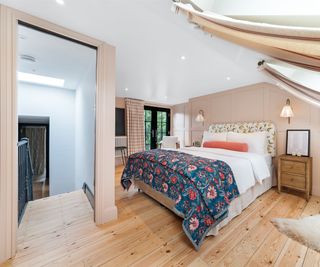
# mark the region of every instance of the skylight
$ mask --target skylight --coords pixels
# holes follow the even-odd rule
[[[18,72],[18,80],[22,82],[24,82],[38,84],[50,86],[59,87],[63,87],[65,82],[65,80],[46,76],[44,76],[33,74],[21,72]]]

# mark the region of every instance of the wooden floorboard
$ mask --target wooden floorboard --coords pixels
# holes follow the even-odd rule
[[[275,217],[285,217],[296,218],[320,213],[320,198],[312,197],[308,203],[303,198],[285,193],[279,194],[273,189],[264,194],[220,231],[219,235],[215,237],[207,237],[199,251],[195,250],[182,230],[181,219],[149,197],[134,190],[127,192],[123,191],[119,183],[123,168],[119,166],[116,170],[116,201],[119,215],[119,219],[98,227],[93,222],[93,211],[84,193],[80,191],[42,199],[29,203],[18,233],[18,252],[15,258],[7,262],[2,266],[114,266],[118,267],[127,266],[250,266],[289,266],[320,267],[320,254],[313,251],[289,239],[277,231],[269,221]]]

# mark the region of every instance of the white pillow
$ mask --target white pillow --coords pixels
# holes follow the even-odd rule
[[[227,132],[219,133],[211,133],[207,131],[204,131],[203,135],[202,144],[203,147],[203,143],[207,141],[227,141]]]
[[[242,133],[228,132],[227,137],[227,141],[234,142],[248,143],[248,152],[260,154],[266,154],[267,152],[267,133],[265,132],[245,133]]]

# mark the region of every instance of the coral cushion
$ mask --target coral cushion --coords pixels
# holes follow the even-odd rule
[[[217,141],[207,141],[203,143],[203,147],[210,148],[217,148],[230,150],[242,152],[248,152],[248,144],[246,143],[233,142]]]

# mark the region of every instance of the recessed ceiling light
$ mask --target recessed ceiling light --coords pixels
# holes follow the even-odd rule
[[[35,63],[36,61],[35,57],[31,56],[32,55],[23,54],[19,56],[21,57],[20,58],[25,61],[32,63]]]
[[[186,60],[186,56],[181,56],[181,58],[180,56],[181,60]]]
[[[126,88],[123,90],[127,91],[130,89]]]
[[[27,37],[25,35],[21,34],[19,34],[19,38],[23,40],[27,39]]]
[[[56,2],[60,5],[64,5],[65,4],[64,0],[56,0]]]
[[[231,80],[231,77],[226,77],[226,78],[228,81]]]
[[[44,76],[33,74],[21,72],[18,72],[18,80],[24,82],[36,84],[58,87],[63,87],[65,82],[64,79],[60,79],[46,76]]]

